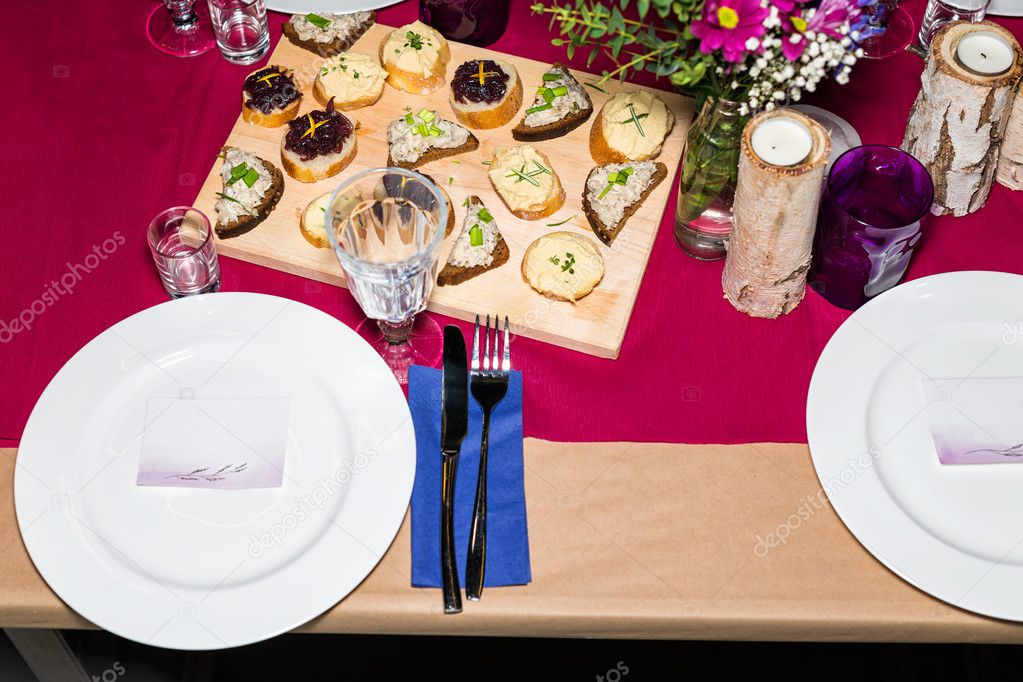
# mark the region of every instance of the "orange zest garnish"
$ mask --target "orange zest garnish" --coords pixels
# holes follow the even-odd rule
[[[476,76],[479,80],[481,86],[485,84],[486,77],[493,76],[498,76],[499,74],[495,72],[484,72],[484,64],[482,60],[478,61],[479,68],[478,72]]]
[[[270,83],[270,79],[278,77],[282,74],[279,73],[271,73],[257,80],[257,82],[265,82],[269,87]]]
[[[310,113],[306,115],[309,121],[309,128],[303,134],[299,139],[303,139],[308,136],[310,137],[314,136],[316,129],[326,123],[331,119],[327,118],[319,122],[315,122]]]

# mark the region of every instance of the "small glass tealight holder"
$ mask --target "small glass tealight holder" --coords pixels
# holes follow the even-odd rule
[[[167,209],[154,218],[148,227],[147,240],[159,275],[165,290],[171,298],[179,298],[190,295],[215,292],[219,290],[221,280],[218,260],[209,219],[200,211],[191,207],[180,206]]]

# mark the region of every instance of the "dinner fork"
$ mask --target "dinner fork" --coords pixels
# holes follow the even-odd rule
[[[504,317],[503,348],[499,363],[499,318],[496,314],[491,335],[490,315],[487,315],[484,330],[484,348],[481,359],[480,346],[480,318],[478,314],[475,321],[471,365],[470,392],[483,411],[483,419],[478,479],[469,540],[465,577],[466,597],[473,601],[478,601],[483,589],[486,548],[487,495],[487,462],[490,421],[493,408],[502,401],[507,392],[511,368],[508,317]],[[493,337],[493,353],[491,356],[491,337]]]

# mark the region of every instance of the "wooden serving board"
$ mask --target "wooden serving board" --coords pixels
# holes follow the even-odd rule
[[[588,172],[596,165],[588,151],[589,130],[608,94],[586,87],[596,110],[587,122],[564,137],[533,144],[548,156],[566,191],[566,205],[554,216],[536,221],[521,221],[511,214],[494,191],[482,161],[488,160],[496,148],[520,144],[512,139],[511,130],[520,120],[549,64],[451,42],[451,59],[447,72],[449,78],[460,63],[473,58],[498,58],[515,65],[524,85],[524,105],[515,119],[498,129],[472,131],[482,143],[477,151],[428,163],[417,170],[433,177],[452,199],[456,210],[456,226],[441,251],[441,268],[464,217],[463,199],[472,193],[480,196],[495,218],[512,254],[509,263],[456,286],[435,287],[427,309],[465,320],[473,320],[476,314],[496,313],[509,316],[516,333],[597,356],[617,358],[660,221],[664,211],[693,110],[693,100],[675,93],[657,92],[677,118],[658,159],[667,165],[669,174],[626,225],[611,247],[606,247],[594,236],[582,211],[582,192]],[[441,117],[456,120],[448,104],[449,86],[427,96],[404,93],[387,85],[381,98],[373,106],[345,113],[359,121],[357,157],[340,175],[307,185],[285,175],[285,192],[272,214],[254,230],[235,238],[216,241],[218,253],[342,287],[345,280],[332,250],[314,248],[299,234],[299,217],[310,201],[335,188],[345,179],[360,170],[387,165],[387,124],[405,114],[405,107],[435,109]],[[553,230],[567,230],[590,236],[605,258],[605,276],[595,291],[575,304],[549,300],[533,290],[520,276],[521,259],[530,242]],[[320,107],[312,96],[312,84],[322,59],[282,38],[268,62],[293,69],[303,94],[301,113]],[[224,144],[243,148],[281,167],[279,144],[287,128],[263,128],[248,124],[239,118]],[[193,205],[215,220],[216,193],[222,189],[219,173],[221,162],[216,160]],[[392,28],[375,24],[351,49],[377,57],[379,45]],[[628,83],[610,82],[602,86],[608,93],[641,88]],[[580,83],[597,81],[594,75],[574,71]],[[546,226],[569,218],[573,219],[557,228]]]

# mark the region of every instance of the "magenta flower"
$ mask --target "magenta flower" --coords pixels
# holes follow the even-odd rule
[[[742,62],[747,51],[746,44],[750,38],[760,38],[765,32],[763,21],[768,16],[769,10],[761,5],[760,0],[707,0],[702,17],[691,24],[691,31],[696,38],[700,39],[700,49],[705,55],[719,49],[728,62]]]
[[[781,17],[782,27],[785,34],[782,39],[782,52],[789,61],[796,61],[801,57],[807,45],[806,32],[822,33],[834,39],[841,39],[843,36],[840,30],[845,23],[855,19],[859,13],[858,8],[848,0],[822,0],[813,16],[808,21],[799,14],[785,15]],[[774,0],[783,2],[787,0]]]

